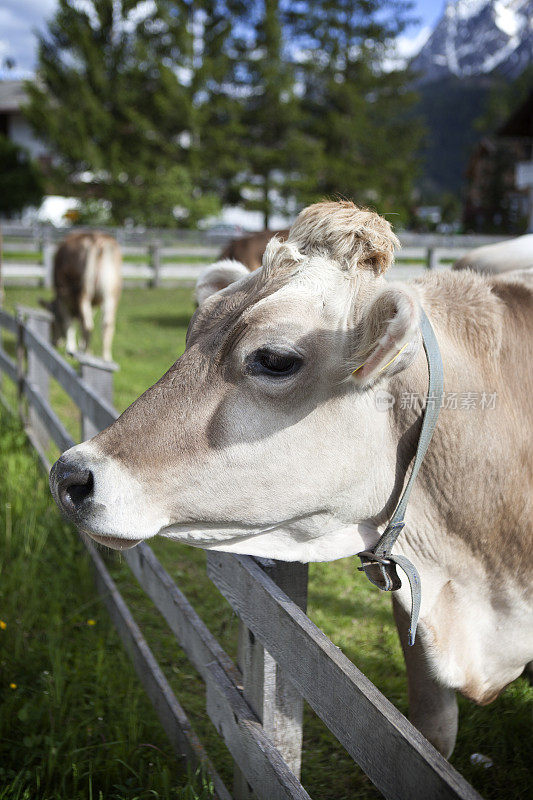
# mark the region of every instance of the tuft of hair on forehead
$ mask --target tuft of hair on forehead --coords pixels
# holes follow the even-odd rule
[[[301,264],[305,259],[305,255],[299,251],[295,244],[280,240],[277,236],[273,236],[268,242],[263,257],[263,267],[261,271],[261,278],[262,282],[269,282],[273,279],[286,277],[296,273],[298,271]]]
[[[298,216],[290,229],[287,245],[293,245],[298,253],[306,257],[320,256],[335,260],[344,270],[361,269],[371,270],[378,275],[384,273],[392,264],[395,250],[400,244],[389,222],[375,212],[358,207],[351,201],[339,201],[337,202],[321,202],[305,208]]]

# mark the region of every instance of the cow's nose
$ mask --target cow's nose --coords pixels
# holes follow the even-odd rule
[[[94,476],[91,470],[60,458],[54,465],[50,473],[50,487],[55,500],[64,512],[72,518],[77,518],[82,512],[87,510],[91,503],[94,487]]]

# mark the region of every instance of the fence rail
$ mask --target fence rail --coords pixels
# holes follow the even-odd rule
[[[239,667],[234,664],[145,542],[126,552],[124,557],[137,580],[162,615],[177,640],[206,684],[206,711],[235,760],[235,780],[232,794],[225,786],[199,740],[91,540],[81,535],[95,570],[97,586],[128,653],[176,753],[205,769],[220,800],[249,798],[252,791],[261,800],[303,800],[310,797],[299,781],[302,733],[302,706],[304,697],[384,796],[396,800],[477,800],[481,797],[347,658],[306,615],[307,566],[208,552],[208,575],[235,610],[240,620]],[[49,377],[55,378],[79,407],[83,430],[100,430],[118,416],[110,402],[113,373],[105,363],[93,358],[81,360],[82,377],[50,346],[46,314],[22,307],[14,317],[0,309],[0,372],[17,383],[19,406],[29,436],[47,469],[50,437],[61,451],[74,443],[47,399]],[[6,353],[2,342],[1,329],[17,337],[16,361]]]
[[[205,264],[217,259],[223,245],[229,240],[226,236],[210,237],[208,233],[200,231],[151,231],[137,232],[114,228],[107,230],[115,236],[121,245],[124,259],[123,276],[126,281],[143,282],[152,288],[169,281],[194,281]],[[51,287],[53,257],[58,241],[72,229],[38,228],[25,229],[18,226],[3,225],[4,246],[3,278],[6,284],[31,283]],[[456,235],[400,233],[402,248],[396,260],[398,266],[417,266],[432,269],[438,269],[461,257],[474,247],[499,241],[502,237],[474,235]],[[19,257],[22,249],[25,259]]]

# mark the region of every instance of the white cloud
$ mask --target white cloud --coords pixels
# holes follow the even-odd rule
[[[126,24],[131,28],[136,24],[147,18],[157,10],[154,0],[142,0],[139,5],[132,9],[127,16]]]
[[[58,0],[0,0],[0,78],[15,77],[28,77],[36,67],[36,39],[35,32],[44,30],[47,22],[57,9]],[[387,70],[403,67],[408,60],[419,51],[430,36],[431,26],[424,26],[415,33],[398,37],[393,50],[385,65]],[[143,0],[131,14],[128,23],[132,22],[149,14],[154,6],[153,0]],[[10,72],[2,67],[6,58],[14,59],[16,67]],[[90,8],[91,3],[86,0],[75,0],[81,8]],[[308,58],[310,54],[302,52],[302,62]]]
[[[35,29],[43,30],[46,22],[53,14],[57,7],[57,0],[2,0],[0,8],[0,78],[26,76],[35,68],[36,52],[36,42]],[[16,67],[11,73],[2,68],[5,58],[14,59]]]
[[[72,4],[74,8],[77,12],[81,14],[85,14],[88,18],[89,22],[94,30],[97,26],[98,20],[98,16],[95,11],[93,3],[89,0],[75,0]]]
[[[36,32],[45,30],[47,21],[52,17],[58,6],[58,0],[0,0],[0,79],[26,77],[30,76],[36,68],[37,48]],[[153,10],[155,6],[154,0],[143,0],[129,13],[125,23],[129,27],[148,16]],[[88,14],[93,24],[97,20],[91,0],[73,0],[74,7]],[[6,58],[15,60],[15,68],[10,71],[3,66]]]

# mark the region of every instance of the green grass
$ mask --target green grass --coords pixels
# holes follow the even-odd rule
[[[197,255],[193,254],[189,255],[183,255],[161,256],[161,264],[210,264],[214,259],[201,255]],[[6,263],[10,262],[16,262],[18,263],[26,261],[34,263],[40,258],[39,253],[34,251],[15,250],[11,250],[3,253],[3,258]],[[425,266],[428,260],[422,257],[418,258],[410,258],[402,256],[400,252],[395,259],[395,263],[399,264],[420,265]],[[124,262],[132,264],[146,263],[148,259],[147,254],[125,254],[123,257]],[[455,259],[451,258],[441,259],[441,263],[450,265],[454,263]]]
[[[2,258],[4,262],[14,261],[16,262],[23,261],[37,262],[40,258],[40,255],[39,251],[25,250],[11,250],[2,252]]]
[[[202,255],[189,254],[181,254],[179,255],[163,255],[161,258],[161,264],[210,264],[213,259]],[[11,262],[22,262],[27,261],[33,263],[39,262],[40,256],[39,252],[27,250],[10,250],[3,253],[3,259],[6,263]],[[140,263],[146,263],[148,260],[148,254],[125,254],[123,257],[124,262],[133,264]]]
[[[411,258],[403,256],[402,257],[401,252],[396,256],[394,261],[396,265],[416,265],[427,266],[427,258]],[[441,264],[453,265],[456,259],[452,258],[444,258],[439,260]]]
[[[387,596],[369,585],[356,569],[353,558],[326,564],[312,564],[310,570],[309,615],[399,709],[407,712],[405,670]],[[531,787],[532,771],[531,731],[533,712],[533,691],[524,679],[517,680],[491,705],[481,709],[466,701],[460,700],[460,734],[452,762],[485,797],[500,800],[526,798]],[[190,289],[125,290],[119,314],[113,355],[122,368],[115,376],[115,405],[120,411],[166,370],[184,348],[186,326],[194,307]],[[205,712],[205,687],[118,555],[108,554],[108,565],[173,687],[226,783],[231,786],[232,762]],[[379,795],[311,710],[306,707],[302,780],[311,795],[322,800],[372,799]],[[61,521],[46,493],[46,486],[33,462],[31,479],[15,481],[13,492],[19,492],[31,524],[34,506],[60,535],[52,553],[62,570],[48,576],[45,590],[37,591],[43,620],[54,617],[54,600],[70,573],[79,596],[70,598],[73,610],[91,602],[97,605],[88,573],[82,582],[79,576],[88,566],[73,531]],[[237,619],[206,577],[203,552],[163,540],[153,540],[154,551],[224,647],[234,658],[236,651]],[[149,715],[133,676],[122,682],[106,664],[95,685],[76,670],[71,688],[89,702],[122,705],[132,734],[126,758],[120,757],[138,773],[146,767],[140,742],[155,743],[166,754],[163,734],[139,732]],[[83,657],[84,642],[108,627],[103,609],[98,611],[98,625],[90,630],[85,619],[95,614],[91,606],[78,612],[76,634],[62,639],[57,631],[48,648],[49,658],[60,665]],[[14,584],[26,587],[26,575],[39,577],[41,560],[50,548],[35,549],[30,545],[25,553],[27,573],[15,571]],[[56,757],[52,768],[55,796],[67,799],[58,776],[68,774],[71,752],[66,748]],[[52,390],[52,401],[75,433],[78,419],[72,405],[58,388]],[[7,302],[13,307],[16,302],[34,305],[42,291],[7,289]],[[490,769],[470,764],[471,753],[483,753],[495,763]],[[34,726],[40,736],[48,737],[50,722],[43,714]],[[16,604],[14,613],[21,619],[21,608],[31,610],[36,600]],[[108,630],[114,657],[121,657],[112,630]],[[21,444],[17,438],[8,448],[16,461]],[[19,763],[33,774],[36,762],[22,759]],[[16,635],[25,646],[24,623]],[[70,736],[70,721],[64,720],[64,732]],[[59,545],[67,547],[68,555],[62,557]],[[12,680],[12,672],[4,674],[6,683]],[[5,690],[9,703],[14,696]],[[110,773],[118,767],[110,762]],[[16,475],[27,469],[21,465]]]
[[[167,798],[204,800],[212,795],[200,776],[192,779],[176,760],[103,607],[94,590],[92,573],[78,538],[50,504],[47,480],[32,454],[17,420],[0,410],[0,534],[2,561],[0,568],[0,722],[0,800],[104,799]]]

